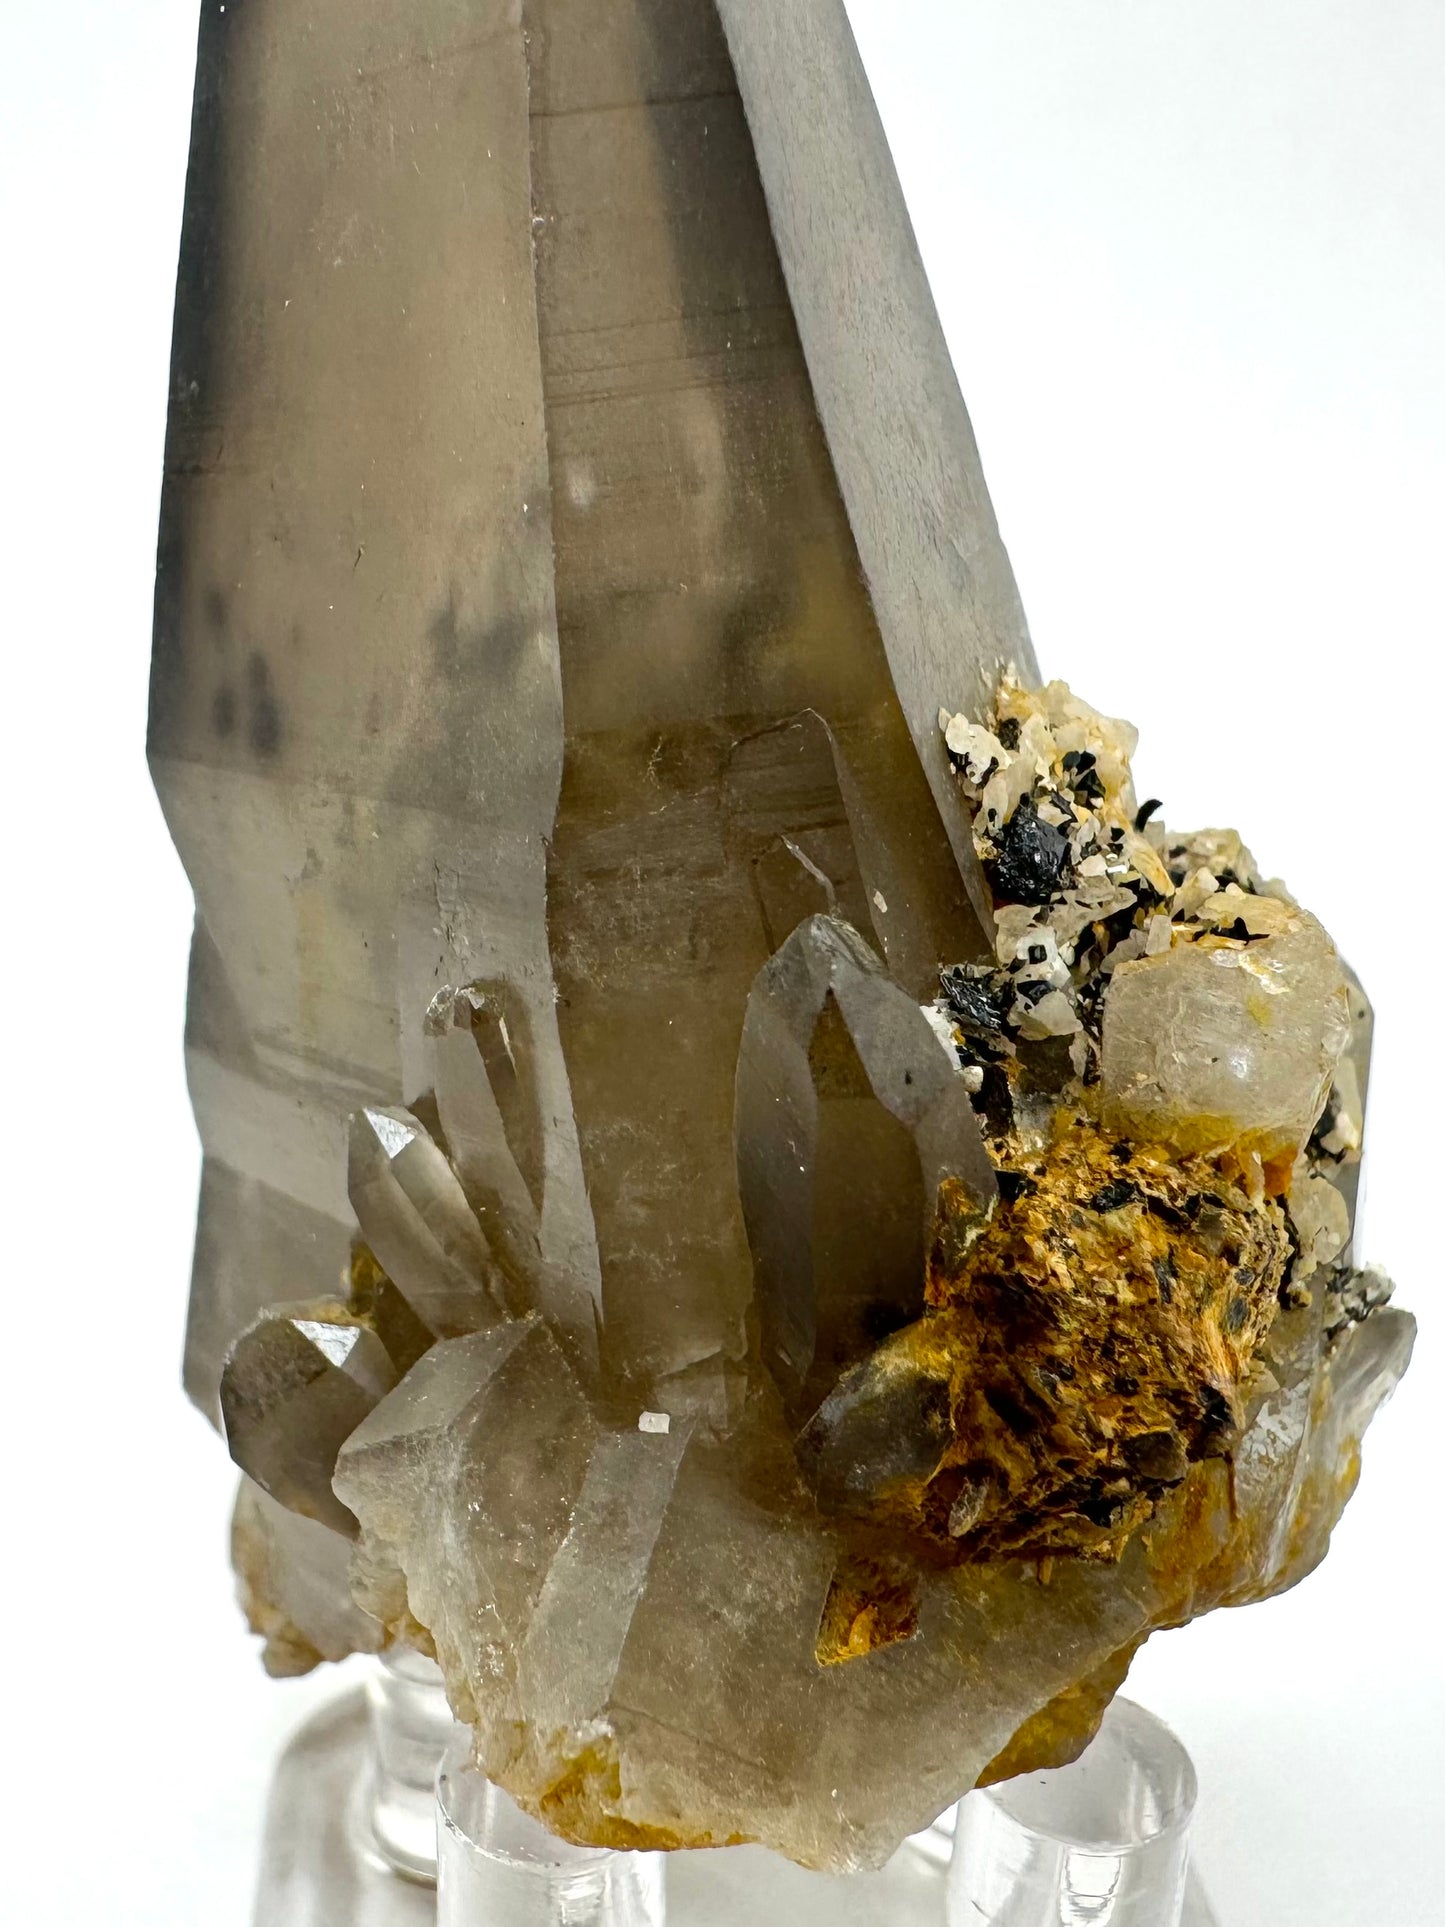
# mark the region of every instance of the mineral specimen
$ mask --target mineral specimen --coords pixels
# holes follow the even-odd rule
[[[1150,1632],[1291,1585],[1319,1559],[1356,1475],[1362,1430],[1405,1366],[1412,1328],[1350,1246],[1368,1060],[1369,1008],[1322,929],[1222,830],[1174,837],[1131,789],[1132,732],[1037,676],[1008,563],[840,0],[317,1],[305,8],[205,7],[180,279],[158,587],[150,754],[198,899],[187,1050],[205,1157],[186,1376],[245,1472],[232,1540],[243,1602],[274,1672],[400,1642],[435,1652],[484,1770],[557,1830],[577,1840],[653,1848],[760,1839],[816,1867],[872,1866],[969,1786],[1077,1751]]]

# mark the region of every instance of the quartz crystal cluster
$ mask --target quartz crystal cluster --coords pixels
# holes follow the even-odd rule
[[[232,1539],[243,1604],[276,1673],[400,1643],[436,1655],[484,1771],[555,1830],[577,1841],[656,1848],[759,1840],[818,1868],[870,1867],[972,1785],[1071,1757],[1151,1632],[1286,1588],[1316,1564],[1357,1475],[1362,1431],[1406,1364],[1412,1326],[1351,1251],[1370,1011],[1327,935],[1226,831],[1172,835],[1131,789],[1132,731],[1039,677],[972,439],[840,0],[416,0],[204,9],[162,515],[150,754],[198,905],[186,1046],[205,1159],[185,1375],[244,1473]]]

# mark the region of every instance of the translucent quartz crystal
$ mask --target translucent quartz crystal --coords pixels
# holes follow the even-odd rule
[[[319,0],[204,9],[177,306],[158,574],[150,756],[197,900],[186,1052],[205,1153],[185,1378],[246,1472],[232,1541],[243,1605],[275,1672],[386,1645],[435,1654],[481,1770],[535,1819],[583,1846],[667,1848],[757,1840],[821,1869],[873,1866],[975,1783],[1061,1762],[1081,1748],[1149,1632],[1292,1583],[1318,1559],[1356,1474],[1360,1433],[1407,1360],[1411,1327],[1348,1249],[1368,1058],[1368,1009],[1316,925],[1260,880],[1231,832],[1169,840],[1132,795],[1132,733],[1036,675],[1021,608],[842,0]]]
[[[405,1272],[408,1278],[407,1301],[434,1337],[456,1336],[496,1319],[505,1308],[505,1290],[491,1251],[450,1163],[418,1120],[399,1107],[361,1110],[352,1120],[348,1171],[351,1202],[368,1247],[391,1276]]]
[[[1332,942],[1314,918],[1266,898],[1243,910],[1258,940],[1237,948],[1184,946],[1121,963],[1110,984],[1103,1034],[1103,1073],[1113,1117],[1122,1130],[1183,1138],[1187,1149],[1246,1138],[1267,1155],[1298,1148],[1310,1136],[1351,1029],[1345,974]]]
[[[381,1340],[343,1310],[324,1303],[278,1310],[256,1322],[236,1342],[228,1356],[221,1387],[221,1401],[228,1446],[235,1461],[282,1505],[343,1532],[354,1530],[354,1522],[333,1493],[331,1482],[339,1447],[396,1382],[398,1373]]]
[[[366,1523],[373,1553],[394,1562],[407,1578],[411,1610],[446,1652],[466,1652],[478,1675],[501,1680],[513,1669],[515,1652],[553,1558],[564,1540],[596,1428],[572,1371],[545,1325],[536,1316],[436,1345],[347,1442],[336,1477],[337,1493]]]
[[[738,1058],[736,1117],[739,1191],[753,1255],[764,1356],[780,1385],[806,1413],[814,1410],[845,1364],[865,1349],[870,1334],[916,1317],[923,1309],[924,1266],[940,1191],[948,1183],[967,1193],[982,1222],[998,1193],[967,1091],[922,1010],[885,972],[876,956],[849,926],[831,917],[815,917],[800,923],[760,974],[750,996]]]
[[[947,853],[964,820],[932,727],[939,686],[986,688],[1003,660],[1031,661],[1016,596],[871,103],[848,144],[877,173],[849,221],[897,269],[841,312],[821,295],[808,324],[863,345],[887,331],[889,379],[914,385],[890,429],[919,462],[859,556],[789,302],[727,45],[711,0],[530,0],[528,7],[319,3],[301,19],[205,9],[180,279],[158,585],[151,760],[199,905],[189,1036],[192,1089],[207,1155],[188,1370],[193,1395],[212,1408],[224,1350],[260,1308],[333,1291],[352,1236],[343,1151],[350,1114],[410,1103],[432,1085],[424,1013],[441,986],[505,985],[509,1037],[526,1040],[541,1254],[579,1300],[570,1329],[584,1340],[602,1303],[617,1368],[659,1375],[742,1355],[751,1270],[732,1168],[732,1078],[747,987],[783,935],[755,879],[842,815],[806,772],[779,797],[768,756],[737,746],[808,711],[826,718],[881,866],[869,876],[908,988],[926,995],[938,963],[975,943]],[[814,51],[857,65],[840,6],[816,9]],[[829,383],[840,429],[876,397],[839,368]],[[864,584],[863,567],[897,612],[885,633]],[[847,474],[866,493],[873,465],[850,447]]]

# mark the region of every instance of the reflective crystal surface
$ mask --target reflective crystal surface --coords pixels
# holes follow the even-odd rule
[[[263,1317],[240,1336],[228,1355],[221,1385],[221,1406],[228,1447],[235,1462],[282,1505],[344,1533],[355,1525],[331,1489],[338,1449],[372,1409],[396,1385],[397,1369],[380,1338],[344,1307],[324,1302],[290,1307]]]
[[[1290,1585],[1318,1559],[1358,1470],[1360,1434],[1407,1361],[1411,1324],[1350,1249],[1369,1048],[1369,1007],[1323,933],[1223,830],[1171,837],[1132,792],[1133,732],[1038,676],[974,443],[840,0],[316,0],[204,10],[178,296],[158,576],[150,751],[158,789],[197,896],[187,1055],[205,1156],[185,1377],[245,1472],[233,1539],[242,1603],[275,1672],[386,1645],[435,1653],[485,1772],[555,1830],[585,1844],[678,1848],[758,1840],[818,1869],[872,1867],[973,1784],[1065,1760],[1082,1747],[1149,1632]]]

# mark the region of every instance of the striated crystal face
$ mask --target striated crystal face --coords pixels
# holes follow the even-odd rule
[[[1317,1562],[1357,1474],[1360,1435],[1407,1362],[1412,1325],[1349,1249],[1368,1060],[1369,1008],[1326,935],[1226,830],[1172,836],[1132,793],[1133,732],[1036,676],[1021,610],[886,151],[838,0],[527,0],[525,5],[319,0],[307,8],[205,12],[178,301],[158,589],[150,755],[197,898],[187,1055],[206,1156],[185,1373],[244,1473],[232,1540],[243,1605],[276,1673],[399,1642],[435,1653],[488,1774],[571,1839],[656,1848],[758,1839],[818,1868],[874,1865],[969,1786],[1077,1752],[1150,1631],[1287,1587]]]

